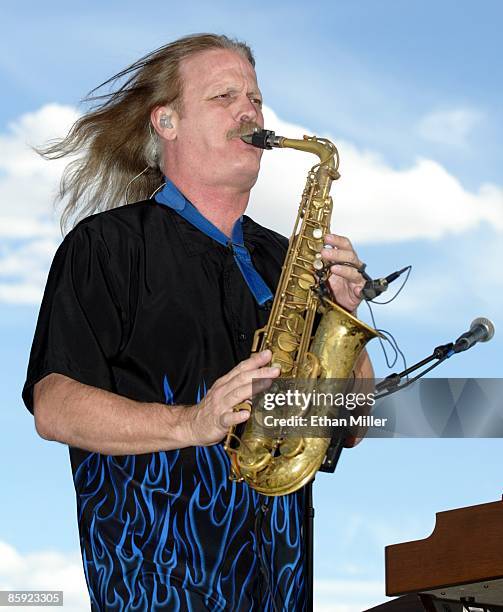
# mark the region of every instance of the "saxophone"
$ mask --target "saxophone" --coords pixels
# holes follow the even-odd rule
[[[309,170],[298,213],[267,325],[255,332],[252,353],[268,349],[272,351],[271,365],[281,367],[280,378],[317,379],[346,379],[351,376],[356,360],[368,341],[380,334],[326,297],[323,293],[327,273],[320,252],[323,247],[323,237],[330,232],[330,221],[332,210],[331,183],[338,178],[339,155],[336,146],[327,139],[306,136],[302,139],[291,139],[277,136],[270,130],[257,130],[252,134],[241,137],[249,144],[263,148],[284,147],[312,153],[318,156],[319,162]],[[326,456],[331,438],[284,437],[272,438],[252,431],[251,418],[243,424],[230,428],[223,446],[231,460],[231,480],[247,482],[250,487],[265,495],[276,496],[294,492],[309,482],[320,468]],[[234,410],[251,409],[250,403],[237,405]],[[317,312],[322,314],[313,338]]]

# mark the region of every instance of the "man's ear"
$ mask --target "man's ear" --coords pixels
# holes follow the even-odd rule
[[[153,109],[151,113],[151,122],[158,135],[165,140],[171,141],[176,139],[178,122],[178,113],[168,106],[160,106]]]

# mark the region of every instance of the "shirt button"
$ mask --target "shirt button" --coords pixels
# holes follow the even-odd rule
[[[248,336],[247,335],[245,332],[240,332],[238,335],[238,339],[241,341],[246,341]]]

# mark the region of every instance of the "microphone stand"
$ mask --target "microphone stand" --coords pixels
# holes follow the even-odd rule
[[[455,346],[453,342],[436,347],[431,355],[413,365],[399,373],[392,373],[375,386],[377,392],[383,391],[383,393],[375,396],[375,399],[388,395],[404,388],[425,374],[456,353]],[[403,377],[404,377],[434,360],[438,361],[402,386],[398,386]]]
[[[376,385],[376,391],[381,393],[375,396],[375,399],[386,396],[406,387],[439,365],[444,361],[459,351],[455,343],[450,342],[435,348],[432,354],[399,373],[392,373]],[[306,583],[306,593],[307,612],[313,612],[314,564],[314,520],[315,510],[313,504],[312,484],[314,479],[304,486],[304,528]],[[327,451],[326,458],[319,471],[333,473],[343,448],[344,435],[333,437]],[[435,360],[436,362],[418,375],[404,384],[400,385],[402,378]]]
[[[312,489],[314,478],[304,487],[304,523],[303,527],[305,547],[306,594],[306,612],[313,612],[314,607],[314,522],[315,510],[313,502],[313,491]],[[344,435],[338,435],[333,437],[327,450],[325,461],[319,469],[320,472],[332,473],[334,472],[344,446]]]
[[[393,373],[375,386],[377,391],[386,391],[380,396],[390,394],[403,388],[436,366],[455,353],[453,342],[435,348],[431,355],[399,373]],[[312,487],[314,479],[304,486],[304,528],[306,584],[306,612],[313,612],[314,590],[314,522],[315,510],[313,504],[313,496]],[[333,473],[343,448],[344,436],[336,436],[331,441],[324,464],[320,467],[320,471]],[[423,372],[417,377],[401,386],[398,385],[403,377],[434,360],[438,360],[435,364]]]
[[[305,486],[304,531],[306,563],[306,585],[307,601],[306,612],[313,612],[314,569],[314,549],[313,545],[314,539],[314,518],[315,510],[313,504],[312,486],[314,479]]]

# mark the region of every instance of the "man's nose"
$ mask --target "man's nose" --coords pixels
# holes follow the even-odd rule
[[[246,96],[240,96],[239,103],[236,109],[236,120],[242,123],[244,122],[257,121],[259,113],[259,109],[255,103]]]

